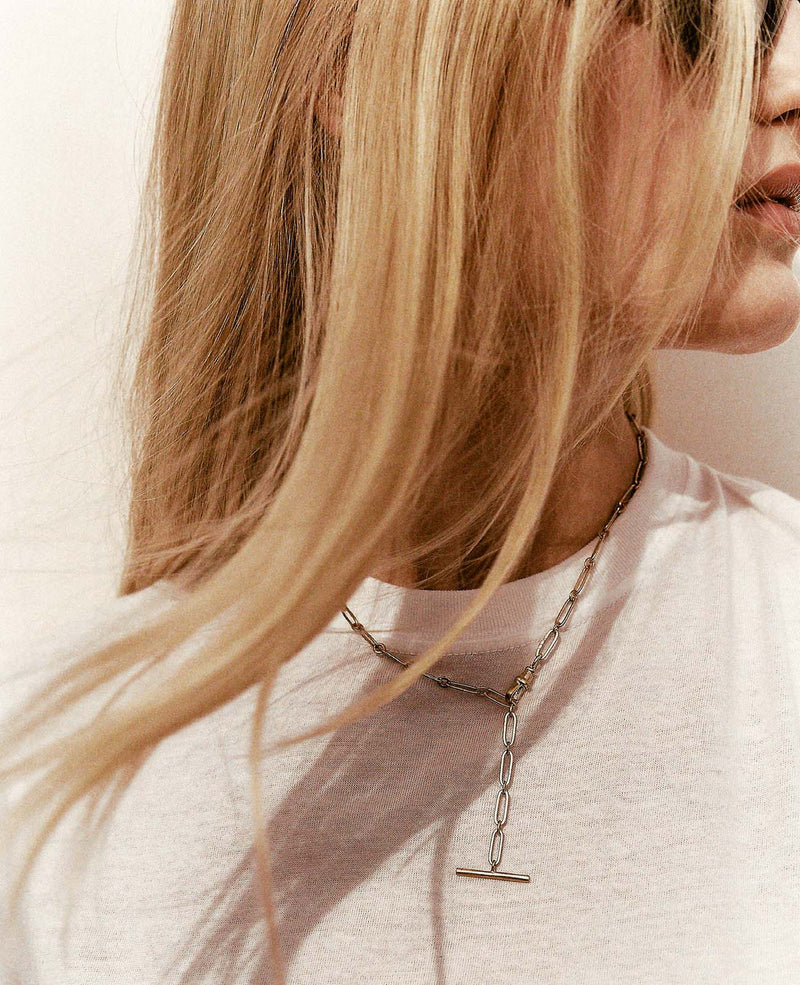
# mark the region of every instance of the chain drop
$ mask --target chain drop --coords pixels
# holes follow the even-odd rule
[[[550,629],[539,642],[533,659],[515,679],[510,688],[504,693],[483,685],[474,685],[425,672],[421,675],[443,688],[449,688],[483,697],[506,708],[503,729],[503,751],[500,763],[499,781],[500,785],[495,801],[494,828],[491,838],[488,857],[490,870],[457,869],[456,874],[519,881],[530,881],[527,875],[497,872],[501,860],[504,840],[504,830],[510,807],[510,788],[514,760],[512,748],[516,735],[517,721],[516,706],[530,687],[542,665],[549,659],[560,641],[561,631],[569,619],[577,600],[584,590],[595,567],[598,555],[613,525],[624,510],[639,487],[647,462],[647,444],[645,432],[639,428],[634,415],[626,410],[626,414],[635,432],[639,459],[632,483],[620,499],[597,537],[597,541],[590,556],[585,559],[580,574]],[[342,612],[350,627],[368,643],[376,654],[386,656],[407,669],[409,663],[401,659],[373,637],[346,605]]]
[[[511,749],[516,736],[517,720],[516,714],[512,709],[505,714],[503,733],[504,750],[501,759],[499,780],[500,784],[495,803],[495,829],[491,838],[489,853],[489,860],[491,871],[495,872],[501,860],[504,837],[503,829],[508,817],[510,802],[509,788],[511,781],[513,769],[513,753]],[[511,733],[509,737],[509,722],[511,726]]]

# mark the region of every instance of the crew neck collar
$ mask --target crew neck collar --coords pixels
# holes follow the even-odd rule
[[[669,447],[650,428],[644,428],[647,437],[648,459],[639,488],[615,522],[606,541],[598,553],[597,563],[570,617],[570,627],[586,620],[630,590],[638,572],[647,566],[647,549],[655,529],[670,522],[688,482],[690,456]],[[543,571],[501,585],[478,615],[447,651],[451,653],[462,653],[532,642],[542,636],[553,623],[578,578],[585,558],[591,554],[597,537],[560,563]],[[359,620],[378,639],[405,653],[429,646],[443,635],[478,594],[478,590],[428,590],[402,587],[367,576],[347,603]],[[348,625],[340,613],[333,622],[338,629]]]

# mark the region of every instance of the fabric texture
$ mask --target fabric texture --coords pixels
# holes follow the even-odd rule
[[[755,480],[727,475],[669,446],[648,428],[649,460],[640,489],[617,520],[554,651],[520,705],[501,870],[531,875],[527,884],[458,877],[456,867],[486,868],[499,780],[504,708],[424,680],[358,723],[265,757],[260,770],[270,841],[277,926],[290,985],[385,985],[402,982],[466,985],[667,985],[797,985],[800,981],[800,501]],[[72,856],[68,827],[47,847],[25,900],[22,926],[6,930],[4,985],[156,985],[177,983],[260,984],[273,982],[251,828],[248,752],[254,689],[160,744],[125,795],[77,893],[68,935],[60,936],[66,899],[56,876]],[[504,692],[533,655],[575,582],[595,542],[549,570],[504,585],[433,672]],[[269,702],[263,744],[306,731],[402,670],[388,658],[377,656],[337,613],[326,630],[282,669]],[[446,629],[475,592],[406,590],[367,577],[348,604],[369,630],[403,659],[412,659]],[[80,639],[101,639],[172,603],[169,586],[157,585],[111,606]]]

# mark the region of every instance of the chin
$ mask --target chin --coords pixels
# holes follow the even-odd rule
[[[780,345],[790,339],[800,325],[800,282],[791,265],[792,255],[773,256],[763,253],[739,273],[735,283],[707,298],[697,325],[691,333],[664,348],[699,350],[731,354],[743,354],[763,352]],[[800,261],[796,260],[795,267],[800,274]]]

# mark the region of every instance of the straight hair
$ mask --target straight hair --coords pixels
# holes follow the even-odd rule
[[[758,33],[766,10],[752,0],[414,0],[176,0],[170,26],[148,176],[143,192],[125,353],[118,380],[129,422],[131,498],[121,597],[161,584],[174,594],[151,619],[71,658],[8,720],[0,758],[0,780],[30,781],[9,814],[10,833],[29,842],[12,888],[15,913],[33,863],[69,808],[85,800],[88,818],[108,794],[94,838],[156,745],[254,687],[259,688],[250,746],[253,834],[275,981],[285,981],[271,893],[268,837],[261,806],[260,757],[356,721],[403,693],[436,662],[512,573],[535,535],[554,476],[622,401],[646,427],[654,414],[651,353],[695,326],[714,270],[733,270],[729,208],[737,195],[765,50]],[[474,602],[442,637],[404,671],[309,731],[260,749],[266,703],[280,669],[324,629],[379,560],[417,566],[466,543],[446,572],[466,566],[481,583]],[[596,145],[620,90],[612,56],[621,38],[635,39],[647,72],[632,109],[641,135],[613,208],[601,205],[607,178]],[[442,530],[425,523],[455,464],[468,465],[478,450],[497,464],[471,483],[468,507]],[[92,719],[75,726],[80,703],[112,694]],[[643,238],[638,194],[644,182],[652,206]],[[410,545],[393,542],[401,520],[418,535]]]

